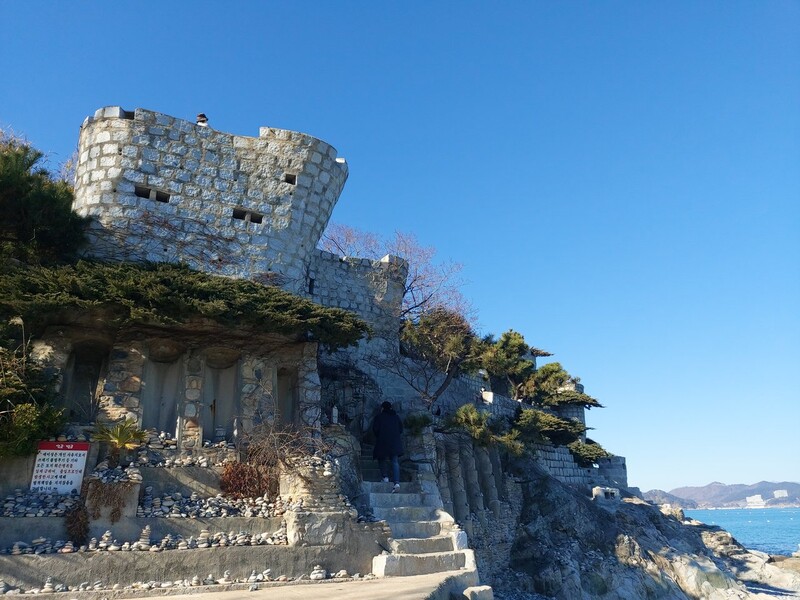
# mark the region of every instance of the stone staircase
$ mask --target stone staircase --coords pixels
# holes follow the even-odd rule
[[[391,552],[374,557],[372,572],[378,576],[406,576],[462,570],[469,579],[465,584],[476,585],[478,579],[474,553],[468,546],[466,534],[458,528],[451,516],[442,509],[438,493],[426,493],[418,482],[401,482],[399,490],[393,491],[393,484],[381,482],[377,463],[372,458],[372,448],[365,445],[362,449],[361,463],[363,480],[362,489],[376,518],[387,522],[394,536],[390,539]]]

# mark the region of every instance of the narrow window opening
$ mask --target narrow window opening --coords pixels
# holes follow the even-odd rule
[[[242,208],[234,208],[232,215],[234,219],[240,220],[244,220],[245,222],[258,224],[262,223],[263,219],[263,215],[259,213],[248,211]]]
[[[166,203],[168,203],[170,196],[168,193],[164,192],[156,191],[155,196],[155,200],[159,202]]]
[[[150,197],[150,189],[142,186],[135,186],[134,192],[137,197],[149,199]]]
[[[288,183],[292,185],[296,185],[297,181],[297,174],[285,173],[284,176],[284,182]]]
[[[314,293],[315,283],[315,279],[313,278],[309,278],[308,285],[308,291],[309,295]]]

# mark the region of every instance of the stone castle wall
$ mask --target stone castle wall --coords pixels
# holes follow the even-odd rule
[[[197,270],[276,285],[327,306],[352,310],[379,331],[390,329],[399,309],[408,266],[401,259],[389,256],[379,261],[338,257],[316,248],[347,178],[348,166],[332,146],[310,135],[262,126],[259,137],[236,136],[142,108],[131,112],[108,106],[86,119],[81,128],[74,208],[79,214],[94,217],[89,233],[88,255],[105,260],[183,262]]]
[[[230,276],[273,282],[298,293],[306,290],[308,265],[347,177],[348,167],[331,145],[305,134],[263,126],[258,137],[235,136],[162,114],[141,109],[131,113],[116,107],[107,107],[88,117],[81,128],[74,209],[80,214],[96,217],[90,235],[89,253],[99,258],[133,261],[184,262],[196,269]]]
[[[402,301],[405,280],[407,275],[407,262],[394,256],[387,256],[379,261],[355,258],[343,258],[325,251],[317,250],[309,272],[311,299],[323,305],[339,307],[353,312],[372,325],[377,333],[392,332],[396,333],[398,328],[398,311]]]

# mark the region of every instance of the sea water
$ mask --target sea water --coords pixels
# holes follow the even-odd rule
[[[729,532],[739,543],[747,548],[773,554],[790,555],[800,549],[800,508],[770,508],[768,509],[739,509],[683,510],[686,516],[710,525],[717,525]]]

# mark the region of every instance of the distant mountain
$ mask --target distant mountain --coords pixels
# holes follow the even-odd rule
[[[680,504],[680,500],[695,501],[697,508],[718,507],[745,507],[750,506],[757,507],[800,506],[800,483],[790,482],[769,482],[763,481],[752,485],[738,484],[728,485],[718,482],[713,482],[703,487],[682,487],[671,490],[668,495],[679,499],[674,503],[690,508]]]
[[[655,489],[644,493],[643,495],[645,500],[659,505],[666,504],[686,509],[692,509],[697,508],[697,503],[693,500],[676,496],[662,490]]]

